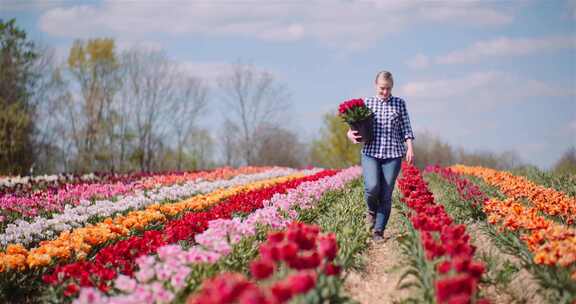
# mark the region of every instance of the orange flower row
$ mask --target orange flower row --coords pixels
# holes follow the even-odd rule
[[[451,166],[451,169],[459,173],[473,175],[481,178],[491,185],[499,187],[501,191],[509,197],[515,200],[526,198],[530,199],[539,210],[549,215],[558,216],[564,219],[568,224],[572,224],[576,222],[576,198],[572,198],[561,192],[556,190],[538,185],[520,176],[516,176],[508,172],[500,171],[482,167],[472,167],[460,165]]]
[[[547,219],[543,216],[539,215],[536,208],[527,207],[511,198],[501,201],[493,198],[485,203],[483,209],[488,217],[488,221],[492,224],[498,224],[509,230],[515,231],[519,231],[521,234],[520,238],[527,244],[530,251],[534,253],[534,261],[536,264],[553,265],[571,268],[572,279],[576,280],[576,229],[570,228],[565,225],[559,224]]]
[[[131,229],[142,230],[147,226],[154,223],[165,222],[168,218],[188,210],[201,210],[239,193],[267,187],[305,176],[299,173],[287,176],[271,179],[223,189],[219,189],[208,194],[198,195],[176,203],[164,204],[154,204],[149,206],[144,210],[133,211],[128,214],[107,218],[102,222],[62,233],[54,240],[41,242],[38,247],[28,250],[19,244],[12,244],[8,245],[5,253],[0,253],[0,272],[11,270],[23,271],[29,268],[47,266],[56,261],[74,259],[83,260],[93,247],[129,234]]]
[[[185,172],[181,174],[170,174],[154,176],[146,178],[142,181],[142,185],[147,189],[159,186],[164,186],[178,184],[193,180],[201,179],[206,180],[229,179],[240,174],[253,174],[263,172],[271,169],[273,167],[255,167],[247,166],[236,169],[229,167],[223,167],[211,171],[189,172]]]

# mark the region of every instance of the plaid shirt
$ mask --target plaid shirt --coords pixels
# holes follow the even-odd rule
[[[404,142],[408,139],[414,139],[407,110],[405,101],[399,97],[391,96],[387,99],[383,99],[378,97],[369,97],[364,99],[365,103],[375,114],[372,140],[363,146],[362,153],[366,155],[381,159],[403,157],[407,151]]]

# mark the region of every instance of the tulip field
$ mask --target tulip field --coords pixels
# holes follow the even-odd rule
[[[342,169],[263,167],[218,168],[206,171],[158,173],[63,175],[26,177],[0,177],[0,303],[357,303],[350,286],[346,284],[349,274],[369,272],[367,253],[373,247],[392,246],[396,253],[392,272],[399,274],[393,285],[379,287],[390,292],[403,291],[400,298],[374,298],[370,303],[576,303],[576,201],[573,184],[535,181],[529,177],[486,168],[457,165],[450,167],[430,166],[423,171],[404,162],[396,187],[390,239],[373,243],[365,217],[362,168],[358,166]]]

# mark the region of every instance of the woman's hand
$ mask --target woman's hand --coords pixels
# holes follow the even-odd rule
[[[406,160],[409,164],[413,164],[414,158],[414,154],[413,149],[409,148],[407,151],[406,156]]]
[[[358,131],[354,131],[350,129],[349,129],[347,133],[347,136],[350,141],[355,144],[359,144],[360,143],[359,140],[363,137],[359,135],[358,136]]]
[[[408,163],[412,165],[414,161],[414,153],[413,149],[412,140],[410,139],[407,140],[407,145],[406,160]]]

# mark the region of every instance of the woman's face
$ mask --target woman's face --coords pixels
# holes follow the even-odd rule
[[[387,98],[391,95],[392,87],[393,87],[392,83],[389,82],[391,81],[386,80],[381,77],[379,77],[375,85],[376,89],[377,96],[381,98]]]

